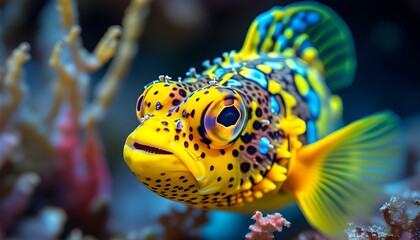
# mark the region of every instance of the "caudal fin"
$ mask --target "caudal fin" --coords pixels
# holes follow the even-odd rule
[[[343,235],[343,229],[347,224],[352,216],[371,212],[383,183],[398,177],[404,166],[405,152],[405,147],[402,127],[398,117],[391,112],[381,112],[356,121],[345,127],[310,145],[304,147],[298,151],[296,162],[290,171],[290,175],[285,185],[295,196],[302,211],[311,225],[325,233],[332,236],[338,236]]]
[[[327,84],[332,91],[348,86],[353,80],[356,63],[355,57],[354,44],[349,29],[340,17],[331,9],[321,4],[314,2],[297,2],[284,7],[275,7],[268,11],[258,16],[251,25],[242,48],[239,53],[244,58],[260,55],[278,53],[287,56],[295,56],[300,58],[323,74]]]

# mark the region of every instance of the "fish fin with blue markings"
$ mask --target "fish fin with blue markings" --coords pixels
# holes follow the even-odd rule
[[[294,56],[301,59],[322,73],[329,88],[333,91],[343,88],[350,84],[353,80],[356,64],[354,45],[350,31],[342,19],[331,9],[321,4],[314,2],[300,2],[293,3],[285,7],[275,7],[268,11],[258,16],[253,22],[250,27],[243,46],[239,53],[243,59],[251,58],[255,56],[267,54],[269,56],[273,56],[277,53],[287,56]]]
[[[375,114],[354,122],[340,129],[310,145],[305,146],[298,150],[295,160],[290,163],[290,174],[283,186],[294,195],[301,210],[310,224],[321,231],[331,236],[342,236],[344,228],[353,217],[367,214],[373,210],[377,200],[375,193],[379,192],[383,183],[396,178],[400,175],[403,169],[406,150],[402,125],[398,117],[391,112],[386,111]]]

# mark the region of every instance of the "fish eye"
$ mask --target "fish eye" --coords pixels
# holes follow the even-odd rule
[[[217,123],[223,125],[223,126],[228,128],[229,127],[236,124],[239,119],[241,114],[235,106],[230,106],[223,108],[223,109],[217,117]]]
[[[239,136],[245,127],[247,119],[246,112],[246,108],[244,103],[238,94],[231,91],[232,92],[219,101],[215,101],[210,104],[204,114],[203,123],[206,137],[209,141],[209,145],[213,148],[219,149],[233,143]]]

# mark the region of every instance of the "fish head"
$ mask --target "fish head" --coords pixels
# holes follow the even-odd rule
[[[214,197],[212,201],[215,205],[221,198],[238,190],[241,178],[237,154],[232,153],[235,144],[246,127],[248,119],[248,108],[240,92],[229,87],[213,85],[191,87],[190,83],[168,82],[158,82],[148,86],[138,100],[136,110],[140,123],[138,127],[128,136],[124,148],[124,159],[131,170],[144,185],[154,192],[166,198],[196,206],[207,206],[211,201],[207,199],[211,193]]]

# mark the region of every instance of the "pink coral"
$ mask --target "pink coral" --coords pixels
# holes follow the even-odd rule
[[[290,227],[290,223],[279,213],[269,214],[264,218],[262,212],[256,211],[254,215],[250,218],[256,221],[256,223],[249,226],[250,232],[245,235],[247,240],[257,240],[273,239],[274,237],[273,232],[275,231],[282,232],[283,226]]]
[[[71,111],[66,111],[59,119],[58,123],[59,133],[56,140],[54,159],[56,164],[55,169],[55,187],[56,185],[60,205],[68,212],[73,213],[68,217],[72,220],[79,223],[78,227],[84,226],[82,229],[86,232],[105,237],[107,233],[107,228],[105,227],[103,232],[98,231],[100,226],[107,226],[107,215],[111,192],[111,177],[107,166],[100,139],[99,139],[93,124],[89,124],[84,135],[79,133],[77,120]]]

